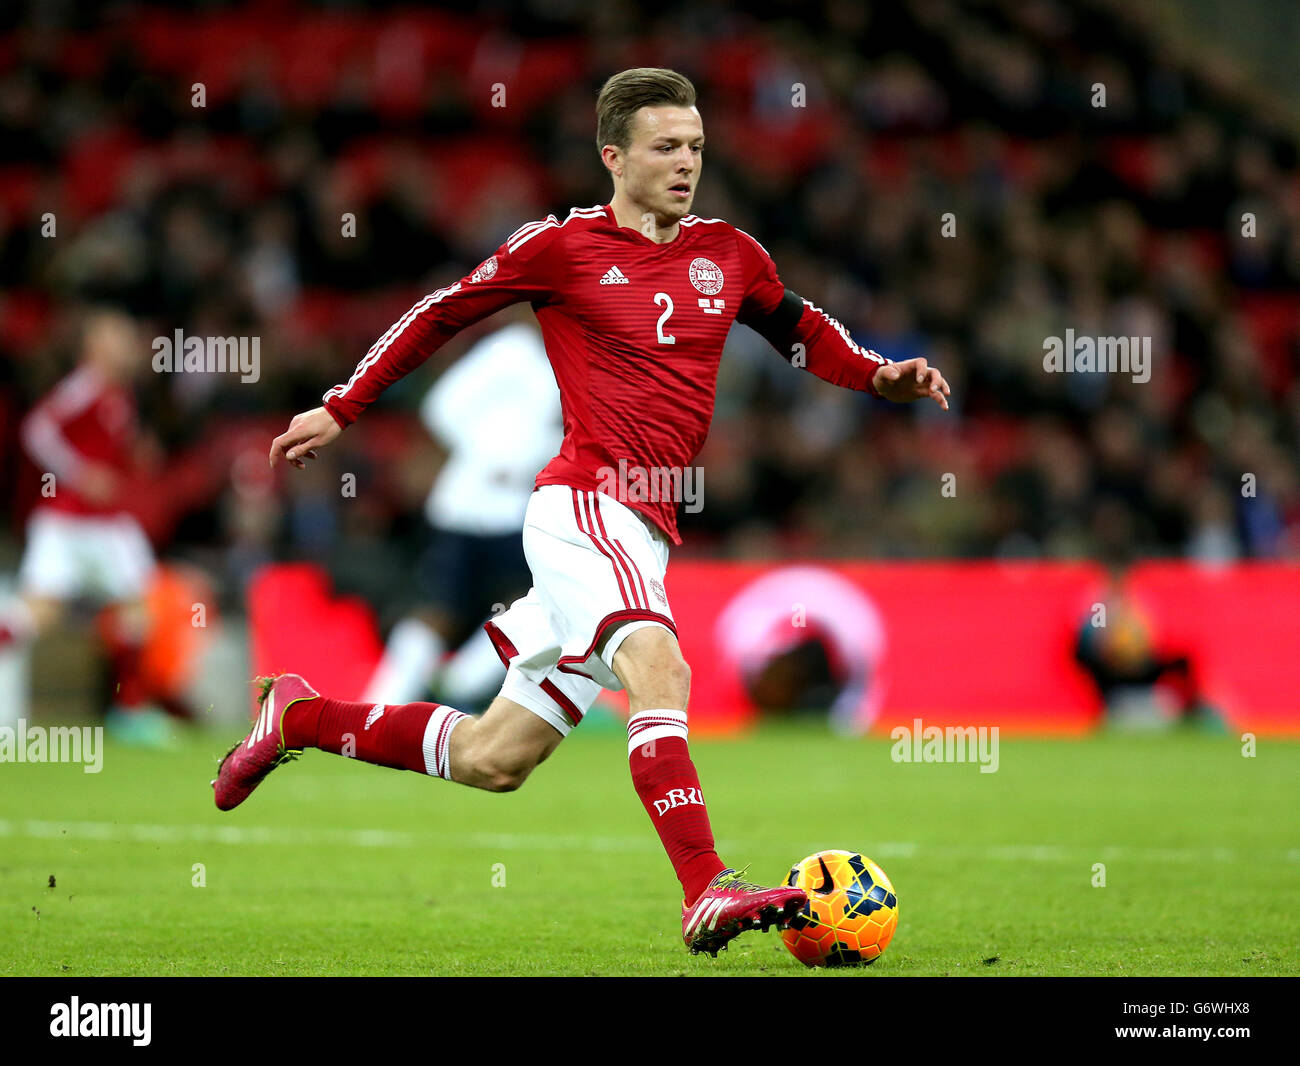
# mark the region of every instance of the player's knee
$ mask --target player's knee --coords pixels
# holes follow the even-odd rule
[[[528,777],[537,762],[523,753],[497,749],[489,744],[470,750],[468,761],[472,769],[474,783],[485,790],[495,792],[509,792],[517,790]]]
[[[490,760],[481,767],[486,790],[499,793],[511,792],[520,788],[531,772],[532,766],[521,760],[494,761]]]
[[[674,654],[663,656],[643,668],[631,672],[627,685],[629,697],[636,704],[685,709],[689,698],[691,675],[690,667],[674,648]]]
[[[623,642],[613,657],[611,667],[633,699],[642,698],[660,706],[678,706],[684,709],[690,686],[690,668],[683,658],[675,636],[664,628],[652,626],[633,631]]]
[[[38,633],[44,633],[54,628],[60,622],[63,609],[62,602],[52,599],[28,599],[27,605],[31,615],[34,630]]]
[[[685,706],[689,696],[691,680],[691,669],[684,659],[678,654],[664,669],[663,684],[676,698],[675,702]]]

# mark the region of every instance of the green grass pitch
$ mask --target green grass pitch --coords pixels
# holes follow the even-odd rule
[[[208,786],[218,755],[236,738],[202,733],[168,753],[109,746],[98,776],[73,765],[0,764],[0,973],[8,975],[354,975],[809,975],[810,979],[904,975],[1271,975],[1300,973],[1300,840],[1300,745],[1262,738],[1252,759],[1233,736],[1098,737],[1086,740],[1004,740],[997,773],[981,774],[975,764],[894,764],[888,740],[842,741],[816,726],[771,726],[738,741],[692,741],[723,859],[775,884],[801,856],[831,846],[863,851],[882,865],[897,887],[901,919],[894,941],[878,964],[846,971],[806,972],[771,934],[746,933],[716,959],[689,956],[681,945],[678,885],[630,782],[621,732],[594,722],[578,731],[515,794],[493,795],[312,751],[278,770],[234,813],[217,812]],[[1094,887],[1096,863],[1105,864],[1105,887]]]

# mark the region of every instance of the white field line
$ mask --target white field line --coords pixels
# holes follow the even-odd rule
[[[189,824],[171,825],[164,824],[0,819],[0,837],[154,843],[210,843],[236,845],[329,845],[368,848],[425,848],[436,845],[517,851],[604,852],[657,852],[661,847],[649,832],[639,838],[558,834],[412,832],[381,829],[333,829]],[[967,858],[1014,862],[1067,863],[1102,861],[1119,861],[1188,863],[1279,860],[1300,863],[1300,848],[1252,854],[1225,847],[1201,848],[1155,848],[1128,846],[1110,846],[1093,849],[1050,845],[948,845],[899,842],[878,842],[865,849],[872,858]],[[721,840],[720,851],[739,852],[759,846],[771,849],[773,841]],[[781,844],[792,854],[812,853],[827,844],[806,840]]]

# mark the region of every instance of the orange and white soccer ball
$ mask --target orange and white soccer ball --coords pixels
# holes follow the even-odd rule
[[[804,889],[809,901],[781,933],[784,944],[793,955],[807,966],[867,965],[877,960],[891,941],[898,923],[898,900],[892,884],[882,869],[862,854],[840,850],[827,850],[808,856],[792,868],[786,884]]]

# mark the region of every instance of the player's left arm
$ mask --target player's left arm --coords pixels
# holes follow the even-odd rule
[[[745,295],[737,320],[761,333],[791,364],[804,367],[830,383],[874,394],[892,402],[905,403],[929,397],[947,411],[950,388],[938,368],[930,367],[924,357],[897,362],[856,344],[841,323],[783,285],[778,278],[772,261],[760,244],[741,231],[736,231],[741,248],[750,265]]]

